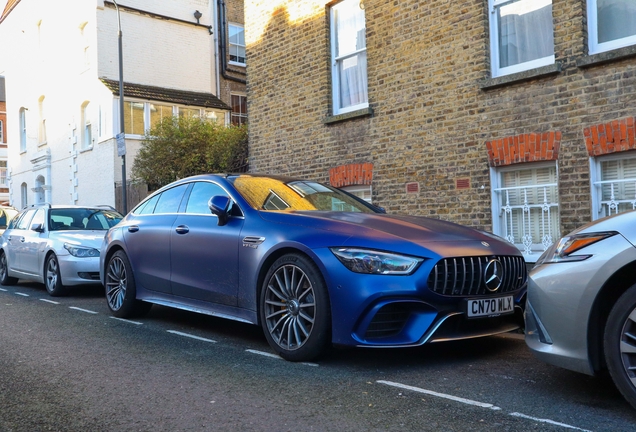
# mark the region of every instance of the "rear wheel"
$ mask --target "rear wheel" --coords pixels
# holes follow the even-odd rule
[[[49,294],[54,297],[60,296],[65,294],[66,290],[63,285],[59,267],[59,263],[55,254],[51,254],[47,259],[45,264],[44,273],[44,280],[46,289]]]
[[[287,361],[309,361],[324,353],[331,341],[331,316],[329,299],[327,289],[319,270],[307,257],[299,254],[287,254],[275,261],[267,273],[260,295],[260,313],[261,323],[266,337],[273,350]]]
[[[632,285],[618,300],[611,311],[606,325],[604,337],[604,346],[606,361],[611,376],[618,389],[632,406],[636,408],[636,285]]]
[[[121,318],[129,318],[143,315],[149,311],[153,304],[145,302],[136,299],[136,286],[131,266],[129,260],[124,252],[120,250],[115,253],[107,263],[105,281],[105,287],[107,303],[114,316]]]
[[[8,263],[5,252],[0,252],[0,284],[6,286],[10,285],[14,285],[18,282],[18,278],[8,276]]]

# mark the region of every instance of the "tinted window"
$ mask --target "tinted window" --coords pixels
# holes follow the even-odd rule
[[[132,212],[135,214],[151,214],[153,213],[158,200],[160,196],[161,195],[156,195],[151,198],[147,200],[139,206]]]
[[[160,196],[154,211],[155,214],[166,213],[177,213],[184,193],[186,189],[189,185],[185,184],[167,190],[163,192]]]
[[[186,213],[195,214],[212,214],[208,206],[208,202],[211,197],[218,195],[227,196],[227,194],[221,187],[214,183],[206,182],[196,182],[194,185],[189,198],[186,209]]]
[[[312,181],[287,181],[276,178],[259,177],[246,175],[242,175],[230,179],[235,187],[251,206],[259,210],[272,210],[331,211],[377,213],[378,209],[361,200],[341,190]]]
[[[88,208],[59,208],[50,210],[49,227],[50,231],[63,230],[105,230],[117,224],[121,220],[122,215],[115,211],[107,210],[100,210]]]

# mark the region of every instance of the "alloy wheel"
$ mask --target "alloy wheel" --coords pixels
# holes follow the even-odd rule
[[[627,318],[622,328],[620,339],[620,353],[623,366],[626,374],[634,387],[636,387],[636,309],[634,309]]]
[[[265,301],[265,317],[268,331],[275,342],[282,348],[288,350],[295,350],[303,346],[310,336],[316,319],[316,309],[314,288],[304,271],[296,265],[284,265],[275,271],[266,286]]]
[[[110,260],[106,277],[106,296],[110,308],[115,311],[119,310],[122,306],[125,298],[127,283],[127,278],[126,269],[124,263],[120,257],[116,256]]]
[[[49,258],[46,268],[46,282],[47,288],[49,292],[54,292],[58,286],[59,270],[58,261],[54,258]]]

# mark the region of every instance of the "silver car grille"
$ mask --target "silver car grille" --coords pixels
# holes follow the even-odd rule
[[[527,273],[526,264],[523,258],[519,256],[479,256],[473,257],[446,258],[439,261],[430,273],[428,280],[428,286],[430,290],[438,294],[450,296],[471,296],[494,295],[515,291],[523,287],[527,280]],[[501,284],[498,289],[492,291],[486,288],[485,274],[486,267],[492,259],[498,259],[501,263],[503,268]]]

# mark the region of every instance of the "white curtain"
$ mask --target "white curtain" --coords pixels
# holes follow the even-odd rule
[[[499,38],[499,67],[502,68],[554,55],[552,8],[552,0],[522,0],[514,2],[508,3],[498,8]]]
[[[598,43],[602,43],[636,35],[636,0],[597,0],[598,39]]]
[[[338,70],[340,85],[340,109],[368,102],[367,83],[367,67],[364,10],[360,9],[358,1],[349,1],[342,3],[336,12],[336,58],[338,58]]]

